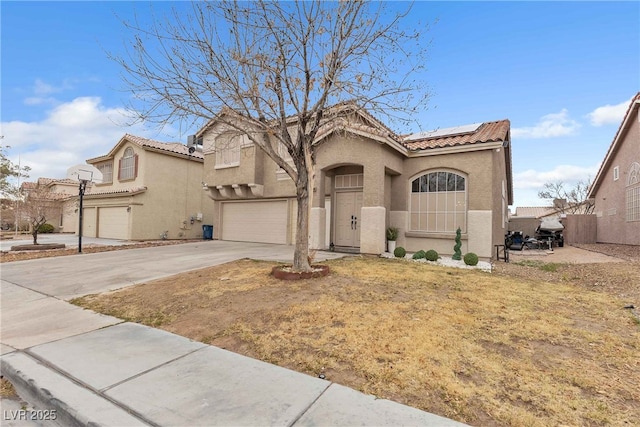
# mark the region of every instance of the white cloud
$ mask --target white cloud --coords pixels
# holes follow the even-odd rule
[[[76,164],[85,163],[85,160],[105,154],[127,133],[159,140],[175,141],[179,138],[166,137],[154,131],[150,131],[140,124],[133,126],[126,126],[128,118],[126,111],[122,108],[111,108],[103,105],[100,97],[79,97],[69,102],[61,103],[47,113],[43,120],[34,122],[14,121],[0,123],[1,133],[4,137],[3,144],[10,145],[9,158],[16,163],[20,157],[20,164],[31,166],[30,179],[41,177],[64,178],[68,168]]]
[[[622,121],[632,99],[630,99],[615,105],[609,105],[609,104],[597,108],[587,115],[592,126],[601,126],[609,124],[618,124]]]
[[[574,135],[580,127],[579,123],[569,117],[567,109],[563,109],[558,113],[553,113],[542,116],[536,125],[531,127],[512,128],[512,137],[519,138],[549,138]]]

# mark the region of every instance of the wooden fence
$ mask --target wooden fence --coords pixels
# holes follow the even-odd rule
[[[585,244],[596,243],[596,229],[597,231],[596,215],[590,214],[567,214],[561,223],[565,226],[563,233],[565,244]]]

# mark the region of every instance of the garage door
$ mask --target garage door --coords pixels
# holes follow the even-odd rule
[[[96,216],[97,208],[83,208],[82,235],[88,237],[96,237],[96,224],[97,214]]]
[[[287,244],[288,202],[286,201],[261,201],[259,202],[227,202],[222,204],[222,226],[221,240],[272,243]]]
[[[125,240],[129,238],[128,229],[129,215],[126,207],[107,207],[99,209],[99,218],[98,237],[104,238],[123,239]]]

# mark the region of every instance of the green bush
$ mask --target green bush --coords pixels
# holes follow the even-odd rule
[[[40,227],[38,229],[38,233],[53,233],[55,229],[54,226],[48,223],[47,223],[40,225]]]
[[[421,259],[426,257],[426,253],[424,250],[420,250],[413,254],[412,259]]]
[[[404,258],[406,254],[406,250],[402,247],[397,247],[394,251],[394,255],[395,257]]]
[[[463,259],[465,264],[470,266],[474,266],[478,264],[478,256],[474,253],[470,252],[470,253],[465,254]]]
[[[425,257],[428,261],[437,261],[439,257],[439,255],[436,250],[431,249],[426,252]]]

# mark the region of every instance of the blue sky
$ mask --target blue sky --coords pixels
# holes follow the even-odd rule
[[[428,110],[418,118],[422,129],[433,129],[486,121],[510,119],[512,128],[512,139],[515,206],[544,205],[536,195],[545,182],[563,181],[570,187],[578,180],[593,178],[618,128],[630,100],[640,89],[640,2],[416,2],[406,26],[430,24],[431,51],[425,77],[429,82],[432,94]],[[166,128],[161,132],[143,125],[125,126],[124,106],[127,95],[122,89],[119,66],[104,52],[122,53],[125,34],[120,19],[130,19],[135,11],[144,19],[148,19],[150,7],[157,13],[169,10],[173,2],[23,2],[1,1],[0,6],[1,22],[1,129],[4,144],[10,145],[10,159],[32,168],[31,178],[44,177],[63,178],[68,167],[106,153],[126,133],[167,141],[186,141],[177,129]]]

